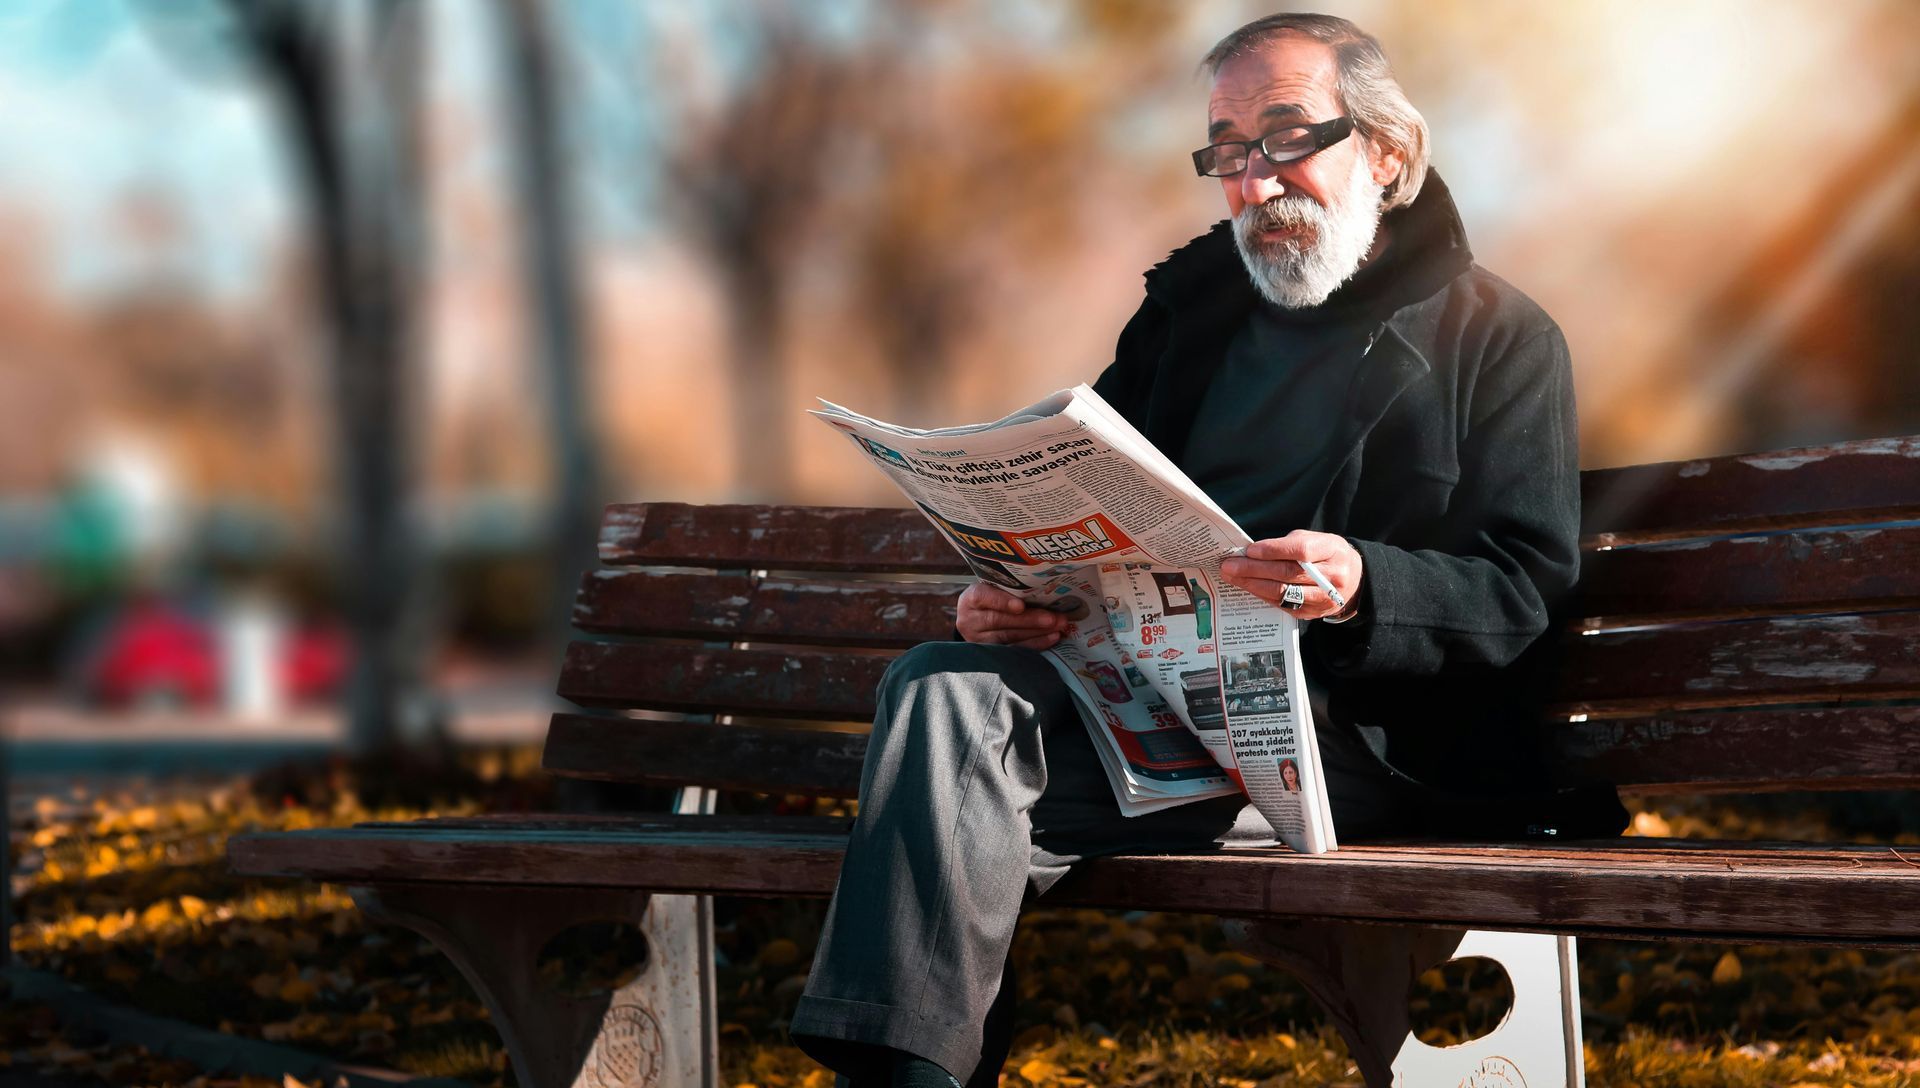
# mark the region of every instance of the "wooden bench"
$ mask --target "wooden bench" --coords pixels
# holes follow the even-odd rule
[[[559,693],[582,707],[645,711],[643,716],[559,712],[546,739],[544,767],[555,775],[681,787],[675,815],[500,815],[235,837],[228,850],[236,872],[340,882],[371,915],[413,926],[449,953],[488,1004],[525,1088],[715,1083],[716,1047],[708,895],[827,897],[839,871],[846,820],[712,815],[715,789],[848,797],[856,793],[865,735],[820,722],[865,723],[891,655],[921,641],[948,637],[962,566],[921,515],[903,510],[655,504],[610,507],[603,527],[600,569],[585,576]],[[1586,547],[1577,619],[1553,636],[1568,643],[1548,743],[1564,765],[1642,793],[1913,788],[1920,772],[1920,546],[1920,510],[1920,437],[1584,473]],[[1573,941],[1578,935],[1920,947],[1920,866],[1885,847],[1624,839],[1587,842],[1363,844],[1314,858],[1277,850],[1108,858],[1080,866],[1048,902],[1232,916],[1244,948],[1293,969],[1328,1006],[1369,1083],[1493,1084],[1511,1066],[1532,1086],[1583,1082]],[[1514,981],[1515,1011],[1491,1036],[1442,1052],[1407,1035],[1407,985],[1424,967],[1470,953],[1500,959]],[[650,943],[644,972],[616,992],[589,999],[552,994],[534,976],[537,951],[561,929],[595,919],[638,919]]]

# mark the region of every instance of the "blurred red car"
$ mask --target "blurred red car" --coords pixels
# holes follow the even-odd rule
[[[109,706],[196,707],[213,704],[220,692],[220,666],[216,643],[206,625],[184,611],[158,600],[138,600],[110,627],[89,672],[90,695]]]
[[[87,676],[88,695],[99,703],[115,707],[203,708],[215,705],[222,695],[224,664],[213,626],[188,611],[160,600],[137,600],[110,626],[95,655]],[[284,698],[290,705],[325,700],[337,694],[346,679],[350,656],[347,640],[335,625],[312,624],[288,632],[280,648],[276,665]]]

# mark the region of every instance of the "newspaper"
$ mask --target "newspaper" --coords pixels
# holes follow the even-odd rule
[[[1251,541],[1249,535],[1087,385],[1079,385],[991,423],[940,429],[905,428],[871,419],[825,401],[814,414],[846,434],[948,537],[975,575],[1069,618],[1065,636],[1046,654],[1074,694],[1122,810],[1128,817],[1243,790],[1281,839],[1301,853],[1336,849],[1299,654],[1301,623],[1289,613],[1221,579],[1220,562]]]

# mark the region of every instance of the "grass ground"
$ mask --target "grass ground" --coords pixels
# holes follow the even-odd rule
[[[505,1088],[514,1078],[482,1006],[444,958],[411,932],[367,925],[340,888],[236,879],[221,862],[228,834],[552,804],[532,750],[474,752],[456,772],[385,767],[378,775],[339,764],[181,790],[155,788],[101,797],[43,797],[23,835],[15,947],[22,960],[113,998],[207,1027],[424,1075],[451,1076]],[[1358,1082],[1340,1042],[1291,978],[1227,949],[1216,922],[1201,916],[1040,909],[1024,919],[1016,941],[1020,1032],[1005,1085],[1221,1085],[1265,1088]],[[1920,955],[1841,949],[1588,941],[1579,950],[1590,1085],[1920,1085]],[[723,1059],[729,1084],[770,1088],[826,1088],[831,1078],[784,1042],[784,1026],[810,960],[820,905],[739,901],[719,903]],[[10,1003],[0,1018],[0,1066],[122,1085],[187,1085],[191,1088],[296,1088],[225,1077],[63,1033],[43,1011]],[[1900,812],[1635,800],[1639,833],[1912,842]],[[1442,1044],[1492,1027],[1504,1006],[1501,978],[1466,965],[1427,975],[1413,1006],[1428,1041]],[[541,970],[566,990],[615,981],[630,963],[617,933],[576,934],[550,948]]]

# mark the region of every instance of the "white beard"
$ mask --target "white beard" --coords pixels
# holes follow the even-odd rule
[[[1374,183],[1364,155],[1356,155],[1344,190],[1335,194],[1332,206],[1324,207],[1303,193],[1289,193],[1260,205],[1248,205],[1232,220],[1236,246],[1256,288],[1271,304],[1288,310],[1316,306],[1352,277],[1371,248],[1380,222],[1382,188]],[[1259,241],[1258,233],[1274,227],[1306,227],[1302,234],[1273,243]]]

